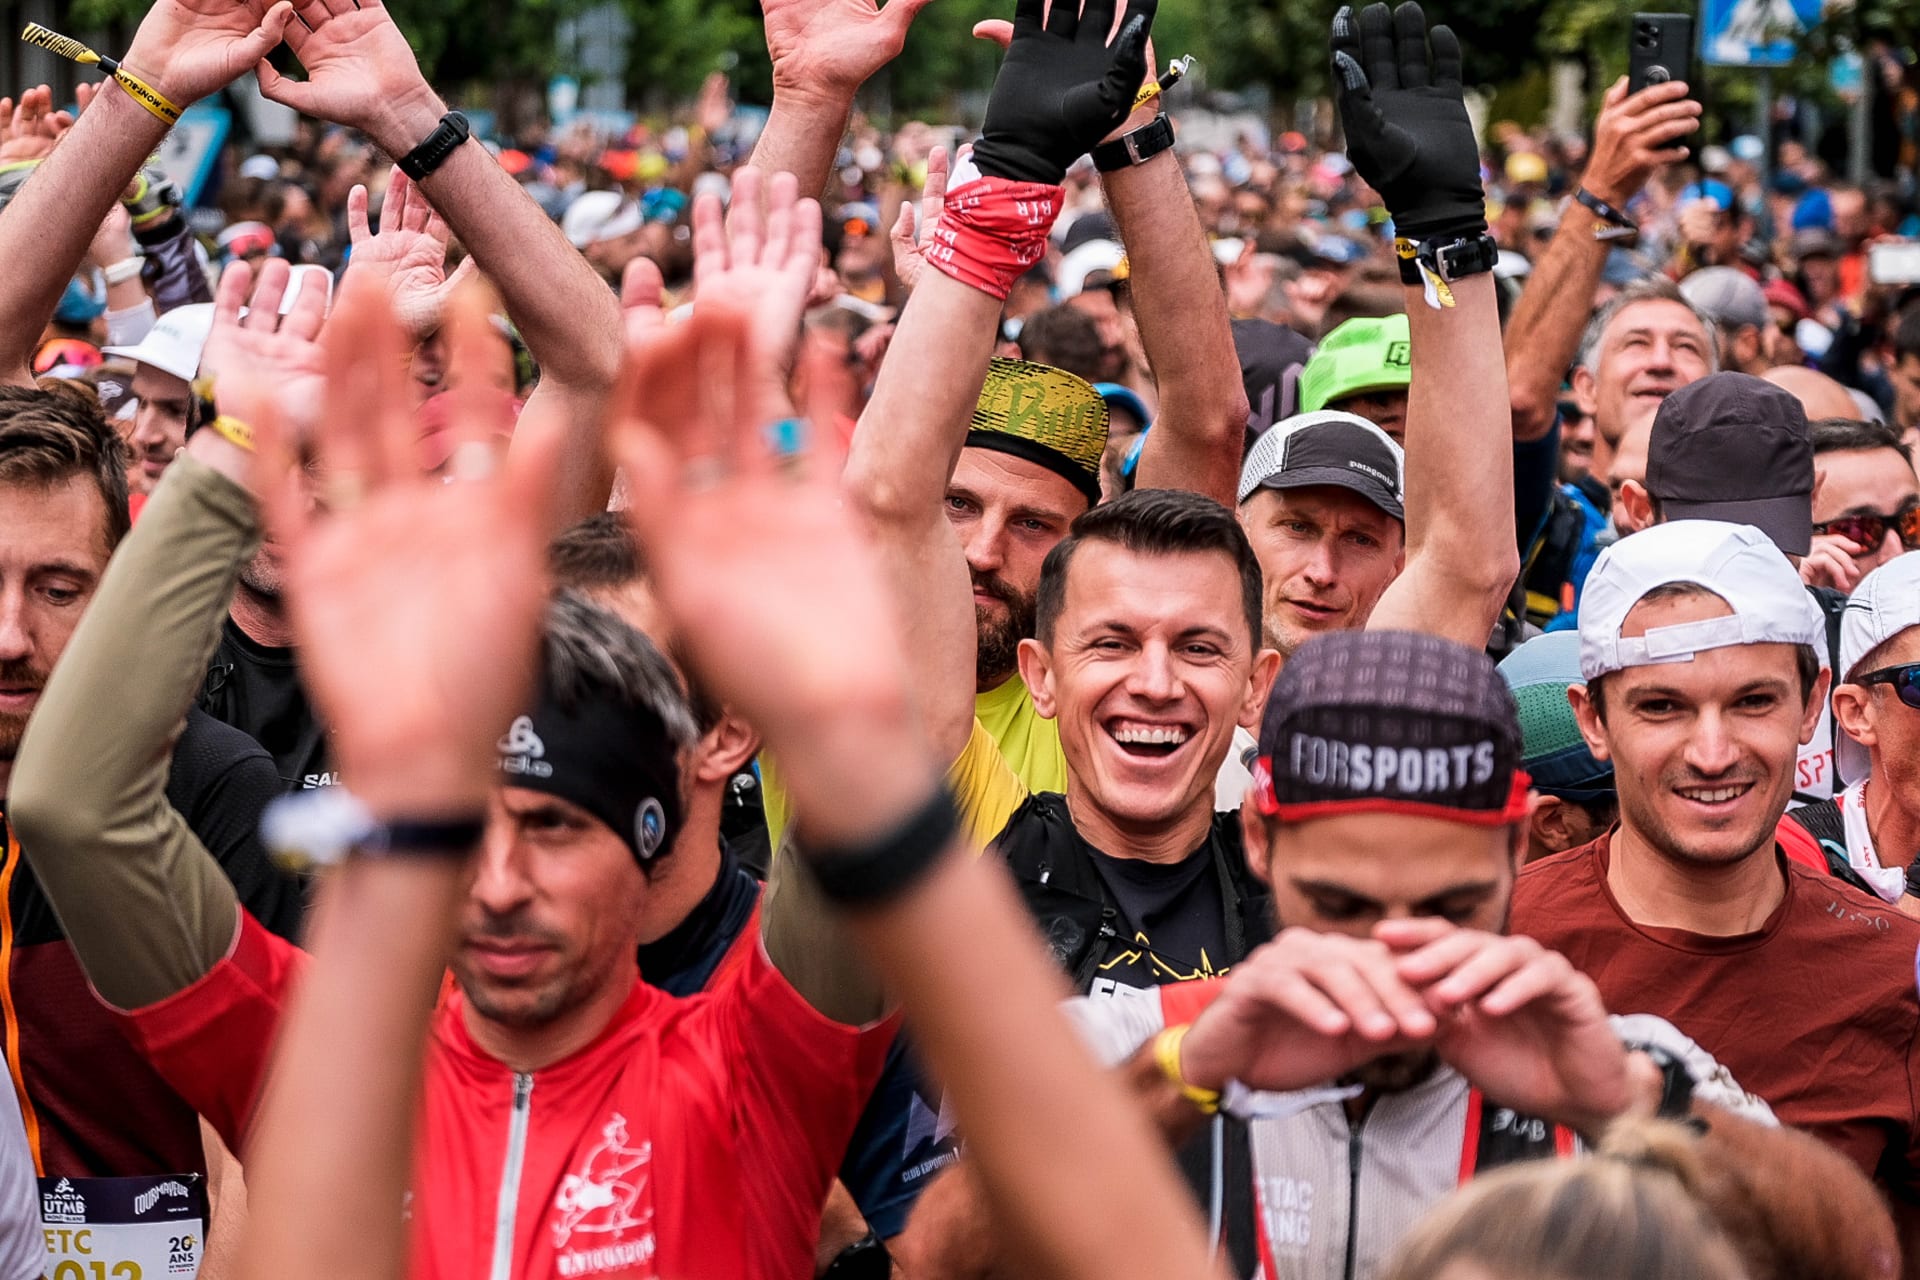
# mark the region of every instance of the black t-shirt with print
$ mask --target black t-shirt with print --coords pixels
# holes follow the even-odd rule
[[[310,704],[300,678],[295,649],[270,647],[253,641],[230,617],[226,620],[198,699],[199,707],[215,718],[244,732],[268,752],[287,789],[296,790],[332,785],[341,780],[331,772],[324,730]]]
[[[1089,847],[1089,855],[1121,916],[1117,936],[1105,940],[1104,954],[1096,968],[1093,995],[1110,989],[1108,984],[1145,990],[1165,983],[1218,976],[1230,966],[1221,882],[1209,842],[1177,863],[1164,864],[1114,857]]]

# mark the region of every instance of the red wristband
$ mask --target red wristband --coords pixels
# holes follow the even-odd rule
[[[965,180],[949,190],[939,223],[925,252],[929,265],[956,280],[1004,301],[1016,280],[1045,256],[1049,234],[1064,202],[1063,187],[976,175],[964,158],[956,174]]]

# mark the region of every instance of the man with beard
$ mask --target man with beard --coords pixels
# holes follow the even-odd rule
[[[1885,1192],[1902,1231],[1912,1276],[1920,1230],[1920,1014],[1913,969],[1920,925],[1870,895],[1786,859],[1774,835],[1794,786],[1796,754],[1819,725],[1829,685],[1826,621],[1785,556],[1756,527],[1683,519],[1638,533],[1606,550],[1592,572],[1580,622],[1582,684],[1569,690],[1582,733],[1596,758],[1614,763],[1620,826],[1591,844],[1529,865],[1515,887],[1513,926],[1557,949],[1594,979],[1609,1007],[1667,1018],[1721,1061],[1788,1123],[1808,1130],[1854,1160]]]
[[[1515,876],[1527,846],[1528,793],[1516,707],[1502,679],[1485,656],[1438,638],[1403,632],[1344,632],[1309,640],[1283,669],[1264,708],[1257,784],[1239,819],[1255,873],[1270,885],[1282,932],[1218,980],[1165,985],[1132,1000],[1072,1002],[1073,1017],[1104,1060],[1119,1064],[1168,1137],[1181,1142],[1210,1122],[1247,1129],[1252,1169],[1212,1173],[1212,1197],[1254,1216],[1262,1280],[1374,1275],[1412,1224],[1464,1179],[1508,1162],[1568,1154],[1619,1116],[1681,1110],[1696,1084],[1719,1102],[1765,1117],[1705,1055],[1656,1018],[1609,1020],[1593,982],[1530,938],[1504,936]],[[963,1173],[936,1184],[915,1223],[948,1266],[938,1274],[982,1278],[998,1274],[993,1232]],[[1659,1046],[1655,1056],[1629,1051],[1629,1043]]]

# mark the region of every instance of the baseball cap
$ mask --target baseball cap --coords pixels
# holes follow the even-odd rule
[[[277,238],[272,228],[266,224],[258,221],[242,221],[231,225],[220,232],[216,239],[216,245],[222,252],[237,258],[255,252],[272,253],[277,243]]]
[[[1520,645],[1498,665],[1515,698],[1523,746],[1523,763],[1536,791],[1579,803],[1609,796],[1615,789],[1612,764],[1596,760],[1589,750],[1567,697],[1568,687],[1584,683],[1580,670],[1580,638],[1575,631],[1559,631],[1538,636]]]
[[[1766,298],[1759,284],[1751,277],[1736,268],[1716,266],[1695,271],[1679,283],[1679,290],[1685,299],[1716,324],[1733,329],[1749,326],[1765,329],[1771,320]]]
[[[1311,358],[1314,346],[1306,337],[1286,327],[1260,318],[1233,319],[1231,329],[1244,387],[1251,407],[1245,444],[1249,448],[1259,435],[1276,422],[1295,415],[1297,410],[1298,382],[1307,360]]]
[[[1093,504],[1100,500],[1100,464],[1108,439],[1109,415],[1107,404],[1093,385],[1074,375],[1044,364],[994,357],[976,406],[965,445],[1009,453],[1045,467],[1073,483]]]
[[[1718,521],[1687,519],[1661,524],[1626,537],[1602,551],[1583,588],[1579,624],[1581,675],[1588,681],[1631,667],[1691,661],[1698,652],[1727,646],[1772,643],[1811,645],[1824,659],[1827,649],[1825,618],[1783,553],[1757,528]],[[1732,615],[1653,629],[1643,637],[1621,638],[1627,615],[1652,590],[1671,583],[1692,583],[1720,597],[1733,609]]]
[[[629,234],[643,225],[644,219],[639,205],[618,191],[588,191],[575,198],[562,217],[562,230],[575,248],[584,249],[595,244]]]
[[[1383,317],[1364,317],[1347,320],[1326,336],[1302,370],[1300,388],[1302,412],[1318,411],[1334,400],[1366,391],[1408,388],[1411,380],[1409,319],[1401,314]]]
[[[1528,777],[1521,767],[1522,741],[1514,697],[1485,654],[1426,634],[1394,631],[1346,631],[1317,636],[1300,647],[1283,668],[1268,697],[1260,732],[1250,798],[1263,813],[1291,822],[1358,811],[1413,813],[1487,827],[1517,821],[1527,814]]]
[[[1055,275],[1058,296],[1063,300],[1080,294],[1087,286],[1087,280],[1097,272],[1113,273],[1126,258],[1125,250],[1118,242],[1107,239],[1095,239],[1086,242],[1068,252],[1061,261]]]
[[[103,347],[104,355],[123,357],[190,382],[196,376],[203,350],[210,333],[214,317],[214,303],[198,303],[175,308],[162,315],[137,345]]]
[[[1152,418],[1143,399],[1132,389],[1118,383],[1099,383],[1093,387],[1109,408],[1111,434],[1111,414],[1115,409],[1127,412],[1138,422],[1142,433],[1151,426]]]
[[[1810,257],[1838,257],[1840,253],[1840,241],[1829,231],[1819,226],[1795,230],[1789,242],[1789,255],[1797,261]]]
[[[1265,432],[1254,444],[1245,461],[1238,488],[1238,502],[1243,503],[1262,487],[1281,490],[1329,484],[1353,490],[1395,519],[1403,520],[1403,451],[1378,426],[1346,412],[1323,410],[1286,419]]]
[[[1762,287],[1763,298],[1770,306],[1779,306],[1792,313],[1796,321],[1809,319],[1810,309],[1804,295],[1794,284],[1784,279],[1773,279]]]
[[[1794,395],[1772,384],[1744,373],[1722,372],[1698,380],[1668,395],[1658,409],[1651,430],[1645,485],[1667,519],[1721,520],[1758,527],[1786,554],[1806,556],[1812,543],[1811,498],[1815,481],[1812,445],[1804,408]]]
[[[1681,205],[1700,200],[1710,201],[1721,211],[1731,210],[1735,203],[1734,193],[1726,183],[1713,179],[1707,179],[1700,182],[1690,184],[1681,191],[1678,201]]]
[[[1870,652],[1905,630],[1920,625],[1920,552],[1907,552],[1882,565],[1863,577],[1848,600],[1841,618],[1840,667],[1835,680],[1845,680],[1867,673],[1858,669]],[[1836,767],[1843,782],[1852,786],[1870,773],[1869,750],[1841,730],[1836,735]]]
[[[281,175],[281,167],[279,161],[272,157],[264,154],[256,154],[247,158],[238,168],[237,173],[240,178],[268,182],[277,180]]]

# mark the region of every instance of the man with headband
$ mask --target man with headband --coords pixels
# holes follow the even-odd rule
[[[1913,975],[1920,925],[1874,897],[1785,858],[1774,834],[1793,788],[1796,753],[1816,730],[1829,685],[1825,621],[1786,557],[1757,527],[1684,519],[1639,532],[1604,551],[1587,581],[1579,629],[1582,683],[1569,691],[1581,731],[1595,758],[1614,765],[1620,825],[1593,843],[1529,865],[1515,890],[1513,926],[1562,951],[1595,981],[1611,1009],[1660,1015],[1694,1038],[1790,1124],[1807,1129],[1853,1159],[1887,1193],[1898,1223],[1920,1225],[1920,1006]]]
[[[1403,1232],[1462,1180],[1502,1163],[1567,1154],[1620,1114],[1653,1114],[1669,1087],[1668,1109],[1681,1111],[1697,1077],[1718,1099],[1747,1107],[1710,1061],[1657,1019],[1610,1023],[1593,983],[1529,938],[1503,936],[1514,879],[1526,847],[1528,796],[1514,699],[1487,657],[1440,639],[1406,632],[1344,632],[1308,641],[1282,671],[1265,706],[1254,790],[1240,817],[1252,866],[1270,884],[1281,933],[1219,979],[1162,986],[1133,1000],[1072,1002],[1074,1018],[1104,1060],[1120,1064],[1169,1137],[1181,1142],[1205,1125],[1248,1126],[1252,1165],[1215,1172],[1214,1202],[1254,1216],[1264,1280],[1375,1274]],[[1687,1059],[1668,1068],[1625,1047],[1630,1038]],[[930,1208],[966,1185],[948,1181],[927,1196]]]

